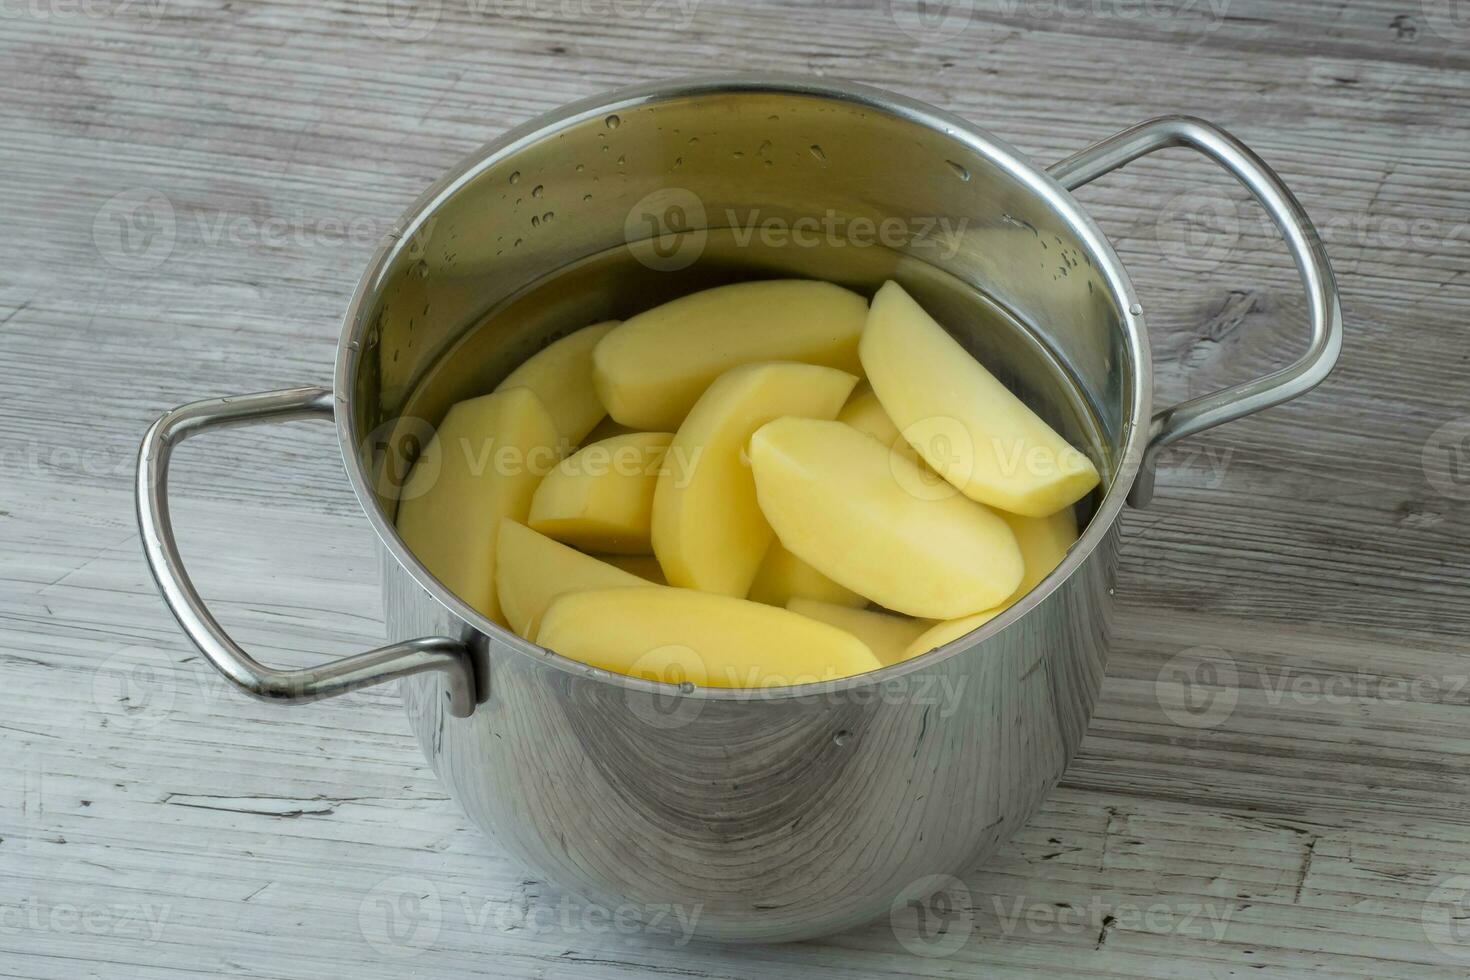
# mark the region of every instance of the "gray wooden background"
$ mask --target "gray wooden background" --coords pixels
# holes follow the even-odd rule
[[[1470,4],[1460,0],[958,0],[947,4],[704,0],[325,0],[0,0],[0,931],[0,975],[31,977],[719,977],[1462,977],[1470,972],[1470,388]],[[952,889],[956,909],[942,937],[889,921],[813,944],[724,950],[636,932],[610,910],[586,909],[507,860],[442,796],[388,690],[289,711],[247,701],[210,673],[169,620],[139,557],[130,483],[136,441],[156,413],[191,398],[328,380],[339,316],[375,239],[430,180],[483,140],[562,102],[636,80],[735,67],[861,79],[956,110],[1047,163],[1149,115],[1191,111],[1230,127],[1282,172],[1322,227],[1340,276],[1349,337],[1338,373],[1303,401],[1207,434],[1166,457],[1156,504],[1126,517],[1119,647],[1081,757],[1044,810],[999,856]],[[360,649],[381,637],[374,546],[347,487],[328,426],[303,424],[193,443],[180,454],[175,510],[186,553],[229,628],[266,659],[295,665]],[[1303,307],[1285,252],[1226,178],[1181,150],[1138,163],[1081,192],[1129,265],[1151,319],[1160,404],[1263,372],[1301,349]]]

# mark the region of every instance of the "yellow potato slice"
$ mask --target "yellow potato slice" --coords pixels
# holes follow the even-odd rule
[[[651,550],[650,527],[654,492],[673,433],[640,433],[617,436],[586,446],[561,462],[541,483],[534,496],[527,523],[530,528],[559,541],[590,551],[627,554],[647,554]]]
[[[525,361],[500,383],[495,390],[502,391],[517,387],[528,387],[541,399],[567,446],[577,446],[606,415],[606,410],[598,397],[592,381],[592,352],[597,343],[620,321],[609,321],[583,328],[554,342]]]
[[[605,416],[584,438],[582,444],[589,445],[615,436],[628,434],[637,430],[620,424],[609,416]]]
[[[536,642],[569,657],[600,668],[659,681],[715,687],[774,687],[828,680],[878,669],[879,661],[863,643],[849,633],[780,608],[733,597],[669,587],[653,587],[567,593],[554,601],[544,616]]]
[[[523,637],[534,641],[546,610],[557,597],[568,592],[651,586],[646,580],[572,549],[507,518],[501,521],[498,534],[497,590],[503,616],[510,628]]]
[[[396,522],[397,530],[410,550],[443,585],[490,619],[504,624],[495,587],[498,524],[502,518],[525,520],[538,482],[558,461],[559,434],[548,412],[530,388],[519,387],[454,404],[403,484]]]
[[[1027,517],[999,512],[1017,538],[1025,564],[1025,573],[1016,591],[1003,605],[1008,606],[1018,600],[1036,586],[1062,562],[1071,546],[1078,538],[1078,528],[1074,511],[1069,507],[1047,517]]]
[[[922,635],[936,624],[931,620],[913,619],[875,611],[854,608],[801,598],[792,598],[785,607],[789,610],[849,632],[867,645],[884,666],[899,662],[912,644]]]
[[[836,419],[868,434],[893,450],[917,462],[919,458],[917,451],[907,441],[885,411],[868,383],[864,382],[856,387]]]
[[[778,360],[801,361],[859,373],[857,346],[868,308],[863,297],[830,283],[804,280],[777,280],[733,284],[691,294],[630,318],[602,339],[593,353],[595,387],[610,415],[620,423],[645,430],[675,430],[710,384],[725,371],[746,363]]]
[[[957,493],[934,499],[911,492],[922,480],[917,464],[883,446],[877,440],[842,423],[783,417],[760,428],[750,440],[749,451],[760,508],[784,546],[833,580],[891,610],[923,618],[950,619],[991,608],[1013,594],[1025,570],[1016,538],[1004,521],[989,509]]]
[[[984,625],[1001,612],[1002,608],[996,608],[969,616],[943,622],[933,626],[911,643],[898,659],[902,661],[915,657],[960,638]]]
[[[897,284],[889,281],[875,295],[860,346],[861,358],[874,392],[894,424],[934,470],[973,500],[1022,516],[1047,516],[1078,501],[1100,482],[1092,460],[1068,443],[974,359]]]
[[[865,598],[838,584],[784,548],[778,540],[772,540],[752,583],[747,598],[755,601],[789,608],[789,600],[799,597],[854,608],[866,605]]]
[[[745,597],[773,536],[757,502],[754,482],[743,456],[744,446],[754,430],[775,418],[789,415],[830,419],[836,416],[857,378],[833,368],[790,362],[772,362],[741,366],[726,373],[711,385],[689,414],[667,451],[665,470],[658,482],[652,510],[652,544],[669,584],[738,597]]]
[[[651,555],[624,555],[613,554],[596,556],[601,560],[658,585],[666,585],[667,581],[657,558]]]

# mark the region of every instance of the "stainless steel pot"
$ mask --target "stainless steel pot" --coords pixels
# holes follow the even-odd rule
[[[1154,453],[1171,442],[1295,397],[1322,381],[1337,360],[1343,330],[1333,273],[1313,227],[1292,194],[1253,152],[1213,125],[1184,116],[1154,119],[1043,169],[983,130],[924,104],[863,86],[784,78],[731,76],[655,83],[576,103],[528,123],[482,149],[435,185],[402,218],[359,282],[340,335],[333,391],[312,387],[196,402],[163,415],[142,441],[137,504],[145,552],[168,606],[201,652],[244,691],[263,699],[300,703],[395,679],[427,758],[475,822],[549,879],[608,907],[697,909],[696,933],[724,940],[791,940],[832,932],[878,917],[938,875],[971,868],[1028,819],[1075,753],[1091,714],[1107,656],[1120,509],[1150,500]],[[719,281],[769,275],[820,275],[867,291],[896,277],[1099,462],[1105,484],[1085,507],[1091,523],[1064,563],[1027,597],[978,631],[917,659],[857,678],[776,690],[694,690],[599,672],[515,637],[448,593],[407,550],[393,528],[393,486],[402,439],[437,421],[451,402],[486,390],[514,364],[559,333]],[[347,473],[383,546],[388,647],[318,667],[284,672],[259,664],[224,632],[190,582],[172,536],[165,488],[171,449],[182,439],[213,428],[312,417],[335,420]],[[1152,377],[1142,309],[1114,249],[1068,191],[1157,149],[1192,146],[1245,185],[1279,226],[1307,293],[1311,340],[1301,360],[1265,377],[1150,414]],[[865,220],[905,230],[888,248],[741,240],[740,228],[811,228],[834,221],[849,240]],[[942,249],[925,225],[954,231]]]

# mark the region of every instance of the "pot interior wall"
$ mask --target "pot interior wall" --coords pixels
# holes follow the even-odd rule
[[[380,502],[391,516],[395,489],[424,435],[456,400],[488,392],[513,367],[545,344],[587,324],[631,315],[670,298],[723,282],[783,276],[821,277],[870,295],[887,278],[897,279],[969,349],[1075,444],[1088,448],[1110,484],[1130,418],[1134,372],[1119,302],[1075,230],[1033,190],[965,139],[865,103],[792,92],[740,91],[644,101],[585,116],[519,141],[462,175],[415,224],[405,228],[358,326],[362,347],[352,398],[364,469],[376,477]]]

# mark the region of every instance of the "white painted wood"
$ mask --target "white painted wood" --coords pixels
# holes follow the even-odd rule
[[[390,23],[383,3],[26,0],[0,6],[0,199],[7,225],[0,256],[0,975],[37,978],[330,977],[1046,977],[1461,977],[1470,972],[1470,837],[1465,802],[1470,789],[1470,486],[1436,490],[1424,468],[1437,429],[1466,415],[1470,299],[1469,30],[1442,1],[1204,0],[1171,4],[950,3],[964,31],[918,40],[896,28],[909,3],[467,0],[421,3]],[[967,877],[954,928],[972,932],[950,956],[916,957],[911,932],[886,923],[803,946],[727,950],[604,931],[472,830],[426,769],[390,691],[288,710],[247,701],[205,670],[158,601],[137,548],[130,485],[136,439],[157,412],[194,397],[327,380],[338,318],[374,239],[426,183],[473,146],[538,112],[625,81],[714,69],[799,70],[889,86],[957,111],[1047,161],[1154,113],[1195,112],[1233,129],[1278,168],[1323,226],[1341,277],[1349,337],[1340,371],[1311,398],[1205,435],[1166,457],[1156,505],[1126,518],[1119,648],[1082,755],[1042,813],[988,866]],[[175,517],[203,588],[247,647],[293,665],[358,649],[380,638],[375,557],[325,426],[302,423],[274,433],[229,433],[181,452]],[[1081,192],[1128,262],[1151,318],[1161,404],[1257,373],[1300,349],[1302,308],[1287,258],[1207,164],[1172,152],[1134,165]],[[1238,238],[1218,264],[1178,256],[1158,218],[1183,193],[1239,203]],[[172,247],[154,268],[132,268],[110,243],[119,194],[163,194],[174,214]],[[1206,660],[1221,684],[1185,711],[1173,670]],[[396,909],[396,945],[378,899]]]

